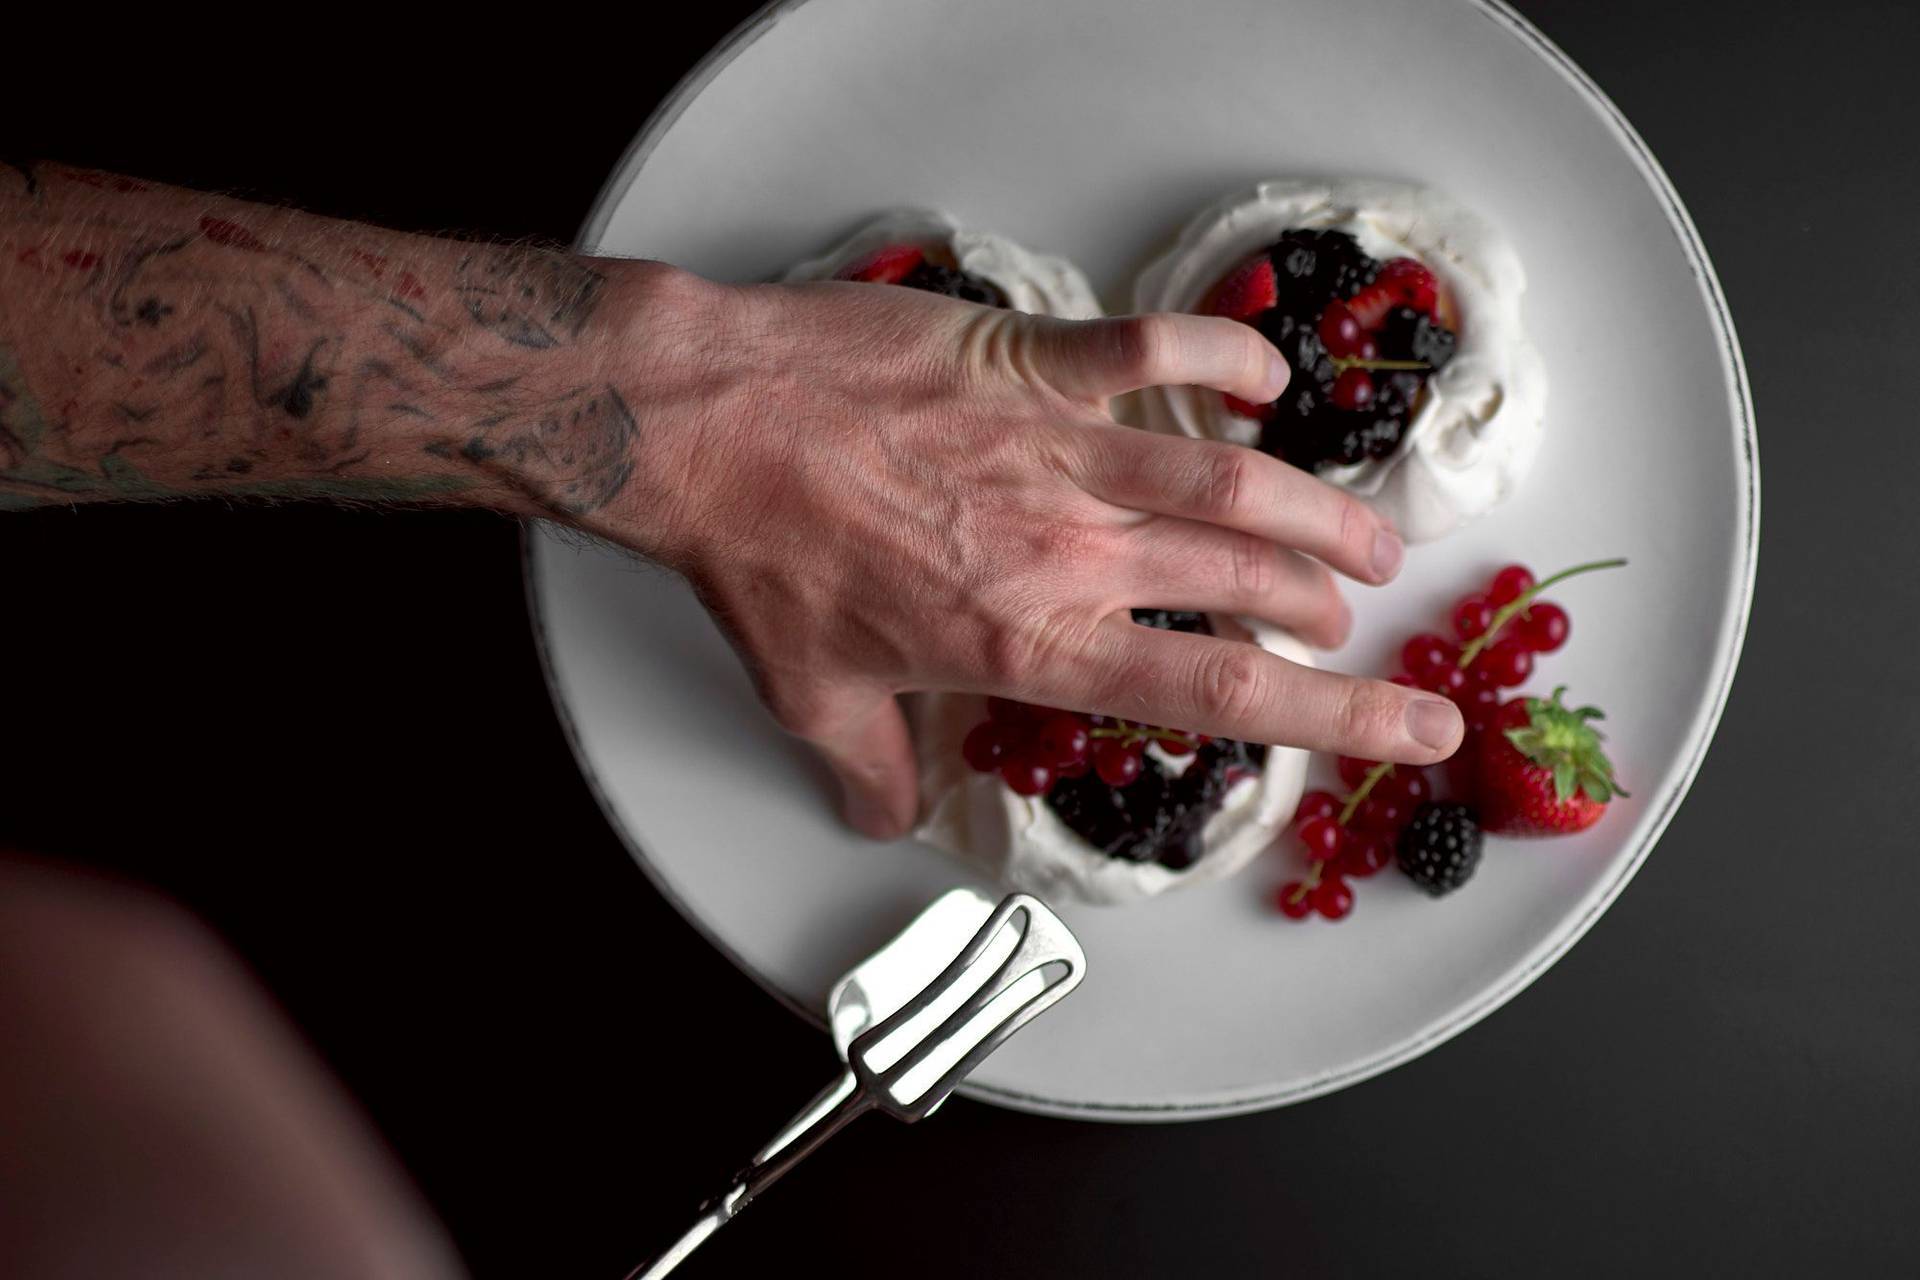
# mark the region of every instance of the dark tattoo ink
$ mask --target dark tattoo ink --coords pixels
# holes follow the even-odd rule
[[[577,338],[592,313],[605,277],[564,254],[539,249],[478,251],[463,258],[455,269],[455,290],[473,319],[511,344],[532,349],[550,349]]]

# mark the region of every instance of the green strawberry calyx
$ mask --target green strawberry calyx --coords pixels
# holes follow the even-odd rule
[[[1559,686],[1549,698],[1526,698],[1529,723],[1506,730],[1504,735],[1514,748],[1533,764],[1552,773],[1557,801],[1565,804],[1581,791],[1596,803],[1605,804],[1616,795],[1627,796],[1613,776],[1613,768],[1602,747],[1603,735],[1589,722],[1603,718],[1603,712],[1592,706],[1570,709],[1560,702],[1566,686]]]

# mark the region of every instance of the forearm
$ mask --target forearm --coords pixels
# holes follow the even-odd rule
[[[530,248],[432,239],[58,166],[0,169],[0,509],[96,499],[216,495],[473,504],[522,513],[587,517],[623,497],[636,464],[632,331],[608,318],[633,313],[650,268]]]

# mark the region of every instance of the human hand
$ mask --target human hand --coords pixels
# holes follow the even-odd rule
[[[1297,469],[1245,447],[1156,435],[1115,424],[1108,398],[1148,385],[1201,384],[1259,403],[1276,397],[1288,375],[1279,354],[1249,326],[1213,318],[1161,314],[1072,323],[966,304],[907,289],[850,283],[724,287],[655,264],[638,264],[634,336],[624,351],[640,368],[629,398],[637,422],[634,484],[587,526],[684,572],[739,653],[776,721],[821,750],[843,782],[848,820],[872,837],[898,836],[912,824],[918,800],[913,748],[896,694],[934,688],[979,692],[1241,739],[1424,765],[1450,755],[1464,730],[1452,703],[1423,691],[1296,665],[1247,643],[1135,626],[1130,607],[1188,609],[1254,615],[1326,648],[1344,641],[1351,619],[1330,570],[1371,585],[1391,580],[1404,558],[1400,538],[1361,501]]]

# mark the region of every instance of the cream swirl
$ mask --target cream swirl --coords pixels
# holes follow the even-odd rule
[[[1138,311],[1198,312],[1209,290],[1233,265],[1273,243],[1289,228],[1346,231],[1375,259],[1411,256],[1427,264],[1453,298],[1460,338],[1454,358],[1431,379],[1396,451],[1388,457],[1321,471],[1322,477],[1359,495],[1392,520],[1410,542],[1444,536],[1511,495],[1528,471],[1540,444],[1546,388],[1545,366],[1521,330],[1520,303],[1527,281],[1517,254],[1482,218],[1426,187],[1375,180],[1270,181],[1224,199],[1191,219],[1170,250],[1146,268],[1136,281],[1135,306]],[[1256,445],[1261,424],[1228,410],[1219,394],[1191,387],[1149,389],[1139,397],[1146,426],[1168,432]]]
[[[985,699],[975,695],[936,693],[915,697],[911,710],[921,762],[922,821],[915,836],[976,866],[1002,884],[1051,900],[1063,898],[1104,905],[1133,902],[1179,886],[1218,880],[1238,870],[1269,845],[1294,812],[1304,789],[1309,753],[1296,747],[1270,747],[1260,774],[1235,782],[1202,829],[1202,855],[1184,870],[1125,860],[1100,852],[1068,827],[1041,797],[1020,797],[997,774],[974,772],[961,757],[965,735],[986,716]],[[1313,662],[1306,648],[1290,635],[1260,624],[1247,623],[1253,640],[1271,652],[1307,666]],[[1223,635],[1232,630],[1217,621]]]

